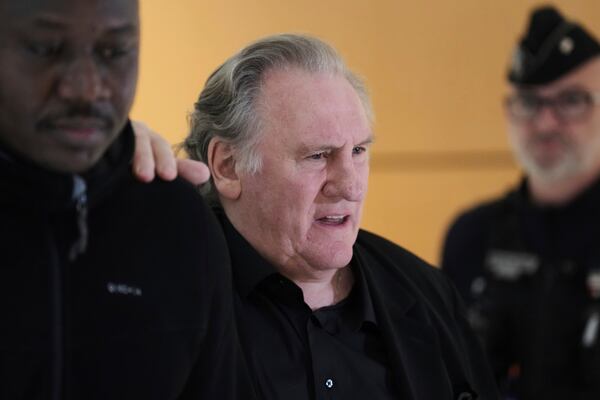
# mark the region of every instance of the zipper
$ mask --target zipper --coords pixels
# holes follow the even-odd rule
[[[65,299],[66,293],[65,281],[67,272],[61,260],[59,244],[55,235],[50,230],[49,234],[50,246],[50,261],[52,268],[50,276],[50,294],[52,318],[51,335],[51,340],[53,348],[53,354],[51,364],[51,400],[64,400],[68,395],[68,389],[65,385],[66,377],[66,361],[67,357],[65,344],[67,339]],[[88,209],[87,187],[84,179],[74,174],[73,179],[73,190],[71,199],[75,207],[77,231],[77,235],[68,252],[68,264],[72,263],[86,251],[88,242],[88,227],[87,223]]]

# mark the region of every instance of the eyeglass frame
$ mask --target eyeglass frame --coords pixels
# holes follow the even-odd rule
[[[561,91],[553,96],[541,96],[529,91],[525,90],[518,91],[505,97],[504,105],[507,113],[513,121],[520,122],[530,122],[536,119],[541,113],[545,107],[549,107],[555,117],[562,122],[577,122],[582,120],[588,116],[593,107],[600,104],[600,91],[591,91],[581,88],[569,88]],[[574,93],[586,95],[587,101],[586,108],[581,114],[574,116],[570,116],[561,111],[559,104],[561,97]],[[520,97],[524,97],[525,94],[529,95],[538,102],[536,110],[533,110],[531,116],[520,116],[511,111],[511,103]]]

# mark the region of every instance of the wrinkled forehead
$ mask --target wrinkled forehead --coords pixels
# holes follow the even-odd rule
[[[96,25],[117,25],[129,24],[138,25],[138,0],[0,0],[0,20],[2,24],[18,25],[30,22],[35,23],[40,21],[53,21],[58,24],[81,25],[89,24],[91,20]]]

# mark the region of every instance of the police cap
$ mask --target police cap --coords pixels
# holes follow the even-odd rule
[[[579,24],[565,19],[558,10],[550,6],[544,6],[533,10],[527,30],[514,51],[512,60],[508,74],[508,79],[511,83],[519,85],[527,85],[544,84],[554,81],[592,58],[600,53],[600,43]]]

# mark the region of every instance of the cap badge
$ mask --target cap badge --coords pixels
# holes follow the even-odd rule
[[[574,43],[572,38],[568,37],[564,37],[560,42],[559,44],[559,48],[560,52],[564,55],[568,55],[571,54],[574,49]]]

